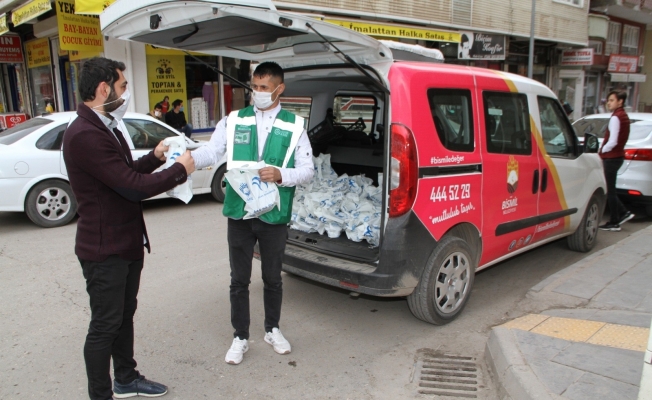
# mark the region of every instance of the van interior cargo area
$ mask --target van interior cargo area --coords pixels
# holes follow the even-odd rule
[[[340,66],[326,69],[294,70],[286,71],[285,80],[286,88],[284,96],[295,98],[310,98],[309,121],[307,129],[315,157],[325,156],[330,158],[330,165],[338,176],[346,175],[350,177],[363,176],[370,179],[374,187],[380,187],[378,197],[382,203],[379,214],[384,218],[386,182],[383,178],[387,155],[385,95],[377,90],[370,81],[359,72],[346,66]],[[362,262],[374,262],[378,256],[378,246],[370,244],[367,240],[355,241],[348,238],[344,231],[337,238],[315,232],[309,233],[288,227],[289,243],[324,253]],[[380,221],[381,228],[384,220]]]

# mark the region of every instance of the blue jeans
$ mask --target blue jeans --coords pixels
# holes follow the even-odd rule
[[[186,137],[190,138],[192,133],[193,128],[191,124],[187,124],[181,128],[180,131],[184,133]]]
[[[283,292],[281,272],[282,262],[288,235],[286,224],[275,225],[266,223],[256,218],[245,220],[235,220],[229,218],[227,232],[231,273],[230,297],[231,307],[231,320],[234,330],[234,336],[243,339],[249,339],[250,312],[249,299],[249,287],[251,276],[254,245],[258,242],[260,250],[262,277],[264,284],[264,301],[265,319],[264,326],[266,332],[271,332],[273,328],[279,328]]]

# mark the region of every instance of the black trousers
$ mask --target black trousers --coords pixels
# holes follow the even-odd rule
[[[607,189],[607,202],[610,212],[610,223],[617,224],[628,210],[619,199],[616,193],[616,187],[617,173],[625,160],[622,158],[615,158],[613,159],[603,159],[603,166]]]
[[[282,282],[281,273],[282,261],[288,235],[286,224],[274,225],[266,223],[258,219],[236,220],[228,218],[228,238],[231,273],[230,296],[232,325],[235,330],[234,336],[243,339],[249,339],[250,314],[249,295],[249,286],[251,278],[252,264],[254,246],[258,241],[260,250],[262,277],[264,284],[264,303],[265,317],[264,326],[266,332],[271,332],[273,328],[279,328],[282,300]]]
[[[132,261],[124,260],[115,255],[102,262],[79,260],[86,280],[86,289],[90,297],[91,319],[84,349],[89,395],[92,400],[104,400],[111,399],[113,394],[110,373],[110,360],[113,359],[115,381],[122,384],[130,383],[138,377],[134,355],[134,336],[133,319],[137,306],[137,299],[143,260]]]

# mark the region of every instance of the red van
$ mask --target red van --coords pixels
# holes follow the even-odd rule
[[[470,296],[476,271],[543,244],[566,236],[570,249],[587,252],[595,245],[606,192],[595,136],[589,136],[582,147],[554,92],[536,81],[497,71],[424,61],[398,61],[388,46],[368,36],[303,15],[277,11],[270,0],[231,1],[211,0],[186,0],[180,9],[177,2],[118,0],[100,16],[104,34],[115,38],[233,58],[278,62],[285,70],[286,96],[296,99],[309,123],[308,132],[321,128],[321,138],[338,137],[322,143],[321,152],[329,155],[331,168],[339,176],[364,176],[368,185],[379,188],[378,238],[354,241],[347,235],[334,236],[288,228],[289,237],[284,263],[287,272],[348,290],[378,296],[407,296],[409,308],[417,318],[437,325],[449,322],[460,313]],[[352,115],[353,103],[363,107],[363,124],[343,123]]]

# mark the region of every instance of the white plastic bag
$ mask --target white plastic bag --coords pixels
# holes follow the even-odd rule
[[[169,137],[164,139],[164,145],[169,146],[168,152],[163,153],[167,158],[164,168],[168,168],[173,165],[174,165],[176,158],[180,156],[186,152],[186,144],[185,137],[181,136],[174,137]],[[193,197],[192,188],[192,180],[191,175],[188,175],[186,182],[185,182],[166,192],[168,196],[177,198],[183,201],[187,204]]]
[[[281,211],[280,195],[276,184],[261,181],[258,170],[267,166],[262,161],[261,162],[249,164],[242,167],[229,170],[225,175],[230,185],[235,191],[245,202],[245,206],[244,210],[248,213],[242,219],[247,219],[256,218],[270,211],[276,206]]]

